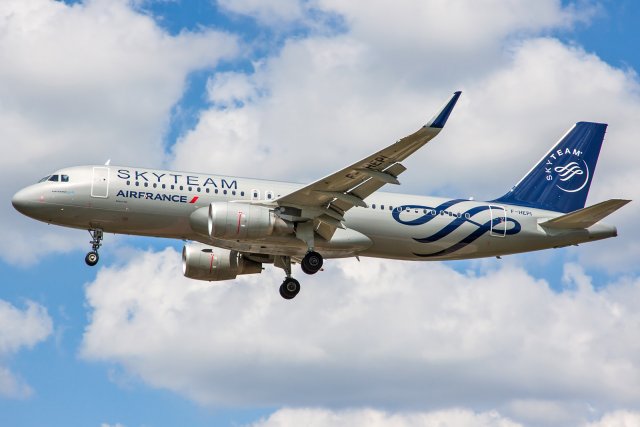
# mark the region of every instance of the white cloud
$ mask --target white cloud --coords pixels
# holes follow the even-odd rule
[[[243,103],[251,100],[257,96],[256,89],[246,74],[234,72],[225,72],[223,73],[218,73],[207,82],[207,90],[209,100],[219,106],[224,107],[232,106],[236,103]]]
[[[326,426],[339,427],[363,426],[374,427],[506,427],[521,427],[521,425],[501,416],[496,412],[475,413],[464,409],[453,409],[423,413],[419,412],[409,413],[390,413],[372,409],[365,409],[342,411],[334,411],[323,409],[281,409],[264,420],[251,424],[252,427],[294,427],[302,425],[313,427],[322,427]]]
[[[27,398],[33,394],[32,388],[21,379],[4,366],[0,365],[0,397],[16,399],[22,399]]]
[[[640,425],[640,412],[624,411],[618,411],[611,413],[604,416],[599,420],[588,424],[587,427],[632,427]]]
[[[286,408],[277,411],[266,418],[251,424],[251,427],[293,427],[302,425],[316,427],[332,426],[330,427],[352,426],[389,427],[410,427],[414,426],[429,427],[502,427],[548,426],[552,424],[546,423],[522,423],[515,422],[495,411],[478,413],[465,409],[451,409],[429,412],[414,412],[396,413],[370,409],[361,409],[337,411],[315,408],[292,409]],[[589,427],[634,427],[640,424],[640,412],[616,411],[605,415],[599,420],[589,423],[579,421],[566,425]],[[544,411],[549,408],[539,408]]]
[[[181,98],[187,75],[194,70],[215,66],[222,58],[234,55],[237,49],[234,36],[213,31],[185,32],[172,36],[161,29],[150,17],[135,12],[127,1],[93,0],[71,6],[48,0],[8,0],[0,3],[0,107],[0,137],[6,152],[0,159],[0,198],[8,201],[14,192],[58,168],[80,164],[102,164],[110,157],[114,164],[162,165],[164,156],[163,136],[168,126],[172,106]],[[5,202],[1,210],[3,239],[0,245],[0,257],[12,262],[27,263],[34,259],[29,248],[38,247],[41,253],[70,249],[86,242],[84,238],[65,239],[65,234],[23,218]]]
[[[617,404],[634,406],[639,400],[640,370],[635,362],[640,355],[635,327],[640,320],[640,282],[637,278],[610,284],[598,292],[591,285],[591,280],[578,265],[566,266],[567,292],[555,293],[545,282],[508,263],[498,269],[462,274],[441,263],[407,263],[371,260],[329,262],[325,273],[303,279],[303,292],[293,301],[282,301],[277,292],[282,273],[271,268],[260,276],[244,277],[233,282],[201,283],[182,278],[178,252],[170,249],[157,253],[140,253],[122,266],[101,269],[96,280],[86,290],[93,313],[83,341],[83,357],[115,362],[153,386],[170,389],[207,405],[367,405],[437,407],[461,406],[475,408],[491,405],[523,416],[533,400],[550,400],[559,405],[570,405],[581,417],[589,404],[603,411]]]
[[[254,17],[258,22],[269,25],[279,26],[302,20],[305,16],[305,3],[298,0],[216,0],[218,6],[230,12],[243,15],[248,15]]]
[[[0,299],[0,397],[11,398],[25,398],[30,396],[33,392],[30,386],[23,381],[20,377],[9,370],[2,362],[24,348],[30,348],[47,338],[52,332],[52,321],[45,308],[38,304],[29,301],[24,311],[5,301]]]

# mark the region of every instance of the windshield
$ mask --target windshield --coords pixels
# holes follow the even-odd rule
[[[48,175],[44,177],[38,181],[40,183],[48,181],[55,182],[69,182],[69,176],[65,174],[57,175],[59,174],[56,174],[52,175]]]

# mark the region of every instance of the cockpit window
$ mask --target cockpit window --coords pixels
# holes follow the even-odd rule
[[[53,175],[49,175],[44,177],[38,181],[40,183],[48,181],[55,182],[64,182],[66,183],[70,181],[69,176],[64,174],[58,175],[59,174],[55,174]]]

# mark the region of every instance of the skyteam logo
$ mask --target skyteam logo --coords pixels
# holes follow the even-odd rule
[[[578,192],[584,189],[589,181],[590,174],[588,166],[586,162],[581,157],[583,153],[580,150],[567,148],[563,150],[559,149],[548,156],[545,166],[546,178],[547,181],[553,181],[557,188],[565,192],[570,193]]]
[[[468,201],[458,199],[448,201],[436,207],[413,205],[405,205],[394,209],[392,216],[400,224],[411,226],[419,226],[437,220],[440,225],[444,219],[446,224],[429,230],[431,234],[424,237],[413,237],[416,242],[428,244],[439,243],[434,246],[441,248],[442,242],[446,238],[454,242],[449,247],[430,253],[414,253],[414,255],[427,258],[447,255],[457,251],[469,245],[479,238],[488,233],[501,236],[513,235],[521,232],[521,224],[513,218],[507,217],[504,208],[491,205],[476,205],[466,210],[458,209],[454,206]],[[415,219],[415,213],[422,214]]]
[[[556,185],[560,190],[570,193],[581,191],[586,185],[589,179],[589,170],[586,162],[582,161],[584,169],[576,162],[574,161],[564,166],[555,167],[554,170],[558,174],[559,180],[563,183],[561,187],[560,183]],[[577,186],[577,188],[565,188],[565,182],[567,186]]]

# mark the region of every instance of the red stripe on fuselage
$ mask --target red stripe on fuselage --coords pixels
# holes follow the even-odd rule
[[[235,233],[240,234],[241,222],[242,217],[243,213],[244,212],[238,212],[237,232]]]
[[[196,202],[199,198],[199,196],[194,196],[189,203],[192,204]]]

